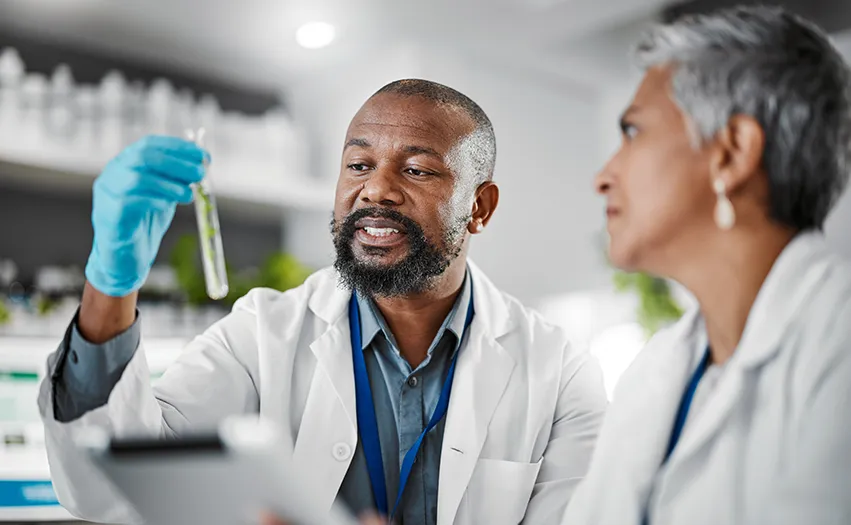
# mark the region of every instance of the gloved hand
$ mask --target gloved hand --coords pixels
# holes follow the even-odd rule
[[[113,159],[94,182],[92,221],[94,232],[93,247],[85,270],[86,278],[95,289],[107,295],[119,297],[125,296],[140,288],[146,279],[156,256],[163,237],[171,223],[178,203],[190,203],[193,198],[191,184],[200,181],[204,175],[204,161],[210,159],[206,152],[191,142],[174,137],[148,136],[129,146]]]

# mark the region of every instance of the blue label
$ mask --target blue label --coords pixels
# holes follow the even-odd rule
[[[27,480],[22,481],[14,480],[0,480],[0,507],[12,507],[55,506],[59,505],[51,481]]]

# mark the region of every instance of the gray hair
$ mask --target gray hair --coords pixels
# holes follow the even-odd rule
[[[685,114],[694,134],[696,145],[713,138],[736,113],[751,116],[759,122],[765,134],[763,165],[769,179],[771,216],[775,220],[799,230],[822,228],[826,218],[847,185],[851,163],[851,72],[840,53],[817,26],[780,8],[766,7],[739,7],[705,15],[683,17],[671,24],[655,26],[641,39],[635,50],[636,61],[644,69],[665,64],[674,67],[672,82],[673,98]]]

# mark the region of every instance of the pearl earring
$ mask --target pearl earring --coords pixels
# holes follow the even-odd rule
[[[717,201],[714,212],[714,220],[719,229],[723,231],[728,231],[735,225],[736,219],[735,210],[732,203],[727,196],[726,191],[726,184],[721,178],[713,180],[713,188],[717,197]]]

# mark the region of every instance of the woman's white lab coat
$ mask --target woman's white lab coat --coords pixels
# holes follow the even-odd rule
[[[212,425],[229,415],[256,412],[280,424],[298,466],[315,476],[322,490],[315,498],[330,509],[351,461],[357,442],[355,394],[347,307],[351,293],[339,289],[335,272],[328,270],[313,275],[303,286],[284,294],[270,290],[255,290],[239,302],[230,315],[194,340],[152,388],[143,348],[136,353],[106,404],[65,425],[53,418],[53,384],[48,380],[42,384],[39,402],[44,422],[51,472],[59,501],[75,514],[96,521],[111,523],[133,520],[127,508],[73,445],[72,435],[90,425],[105,427],[120,435],[142,432],[176,436],[191,427]],[[471,263],[475,313],[468,338],[459,355],[445,428],[439,478],[437,524],[516,524],[525,518],[532,524],[558,523],[571,494],[587,468],[606,404],[600,368],[588,355],[570,348],[567,335],[501,292]],[[49,375],[60,360],[61,349],[49,359]]]
[[[786,248],[769,274],[750,313],[743,338],[706,402],[688,426],[663,470],[659,471],[679,404],[695,365],[693,357],[707,342],[700,314],[693,312],[676,325],[655,337],[623,376],[606,417],[588,475],[570,503],[563,523],[570,525],[639,525],[649,500],[651,525],[671,524],[710,525],[851,524],[851,268],[828,251],[820,234],[801,234]]]

